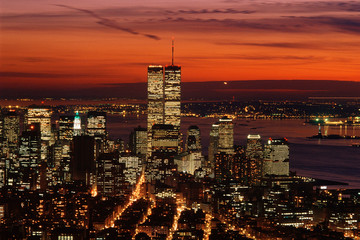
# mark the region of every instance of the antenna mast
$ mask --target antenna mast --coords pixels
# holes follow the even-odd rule
[[[174,37],[172,37],[172,67],[174,64]]]

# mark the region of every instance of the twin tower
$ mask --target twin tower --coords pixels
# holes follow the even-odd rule
[[[148,66],[148,87],[147,91],[148,95],[148,109],[147,119],[148,141],[148,158],[153,150],[152,143],[154,139],[152,139],[152,130],[155,125],[167,125],[172,127],[176,131],[180,132],[181,103],[181,66],[174,66],[174,54],[172,54],[172,62],[171,66],[153,65]],[[172,46],[172,53],[174,53],[174,43]]]

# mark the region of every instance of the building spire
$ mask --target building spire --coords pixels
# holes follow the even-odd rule
[[[174,64],[174,37],[172,37],[172,67]]]

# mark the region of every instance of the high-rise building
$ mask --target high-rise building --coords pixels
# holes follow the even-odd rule
[[[212,124],[210,132],[209,144],[208,153],[208,157],[211,169],[213,169],[215,164],[214,161],[215,155],[218,151],[219,137],[219,126],[218,122],[213,124]]]
[[[193,125],[188,128],[186,142],[185,147],[185,151],[192,152],[200,152],[202,151],[201,140],[200,129],[196,126]]]
[[[125,164],[124,177],[125,175],[125,181],[129,183],[130,186],[132,186],[136,184],[137,179],[140,175],[142,170],[142,164],[141,159],[137,156],[135,156],[130,154],[122,153],[119,158],[119,162]]]
[[[233,128],[233,124],[232,119],[226,118],[228,117],[223,117],[216,123],[212,125],[210,132],[210,138],[208,155],[209,159],[210,167],[213,171],[218,163],[216,163],[216,154],[223,153],[222,155],[227,154],[231,155],[234,154],[234,145]]]
[[[3,114],[1,112],[1,108],[0,111],[0,144],[1,144],[3,136]]]
[[[180,172],[184,172],[192,174],[194,174],[196,170],[201,168],[203,158],[201,152],[185,152],[175,156],[175,160],[174,162],[177,166],[177,170]]]
[[[164,89],[163,70],[163,66],[159,65],[152,65],[148,67],[147,96],[148,100],[147,107],[147,133],[148,137],[147,141],[148,141],[147,157],[149,158],[151,154],[151,146],[152,126],[156,124],[164,124]]]
[[[41,127],[40,123],[33,123],[35,124],[28,125],[26,129],[22,134],[20,138],[19,153],[18,165],[15,167],[20,178],[18,184],[23,187],[30,189],[38,189],[40,186],[40,179],[39,175],[40,171],[41,155],[41,135],[40,131]]]
[[[147,112],[148,110],[147,118],[148,130],[151,129],[154,124],[164,124],[164,85],[163,66],[159,65],[152,65],[148,67],[148,84],[147,88],[148,100],[148,105]]]
[[[81,120],[81,116],[80,118],[79,113],[80,112],[76,111],[76,115],[75,115],[73,123],[74,123],[73,128],[73,132],[74,136],[78,136],[82,135]]]
[[[129,146],[132,153],[139,155],[145,156],[147,152],[147,129],[145,128],[141,128],[140,126],[136,128],[131,132],[130,137]]]
[[[51,166],[53,169],[53,175],[52,184],[55,185],[59,183],[71,182],[70,164],[71,160],[71,141],[65,140],[57,140],[54,145],[51,146],[52,152],[52,159]]]
[[[148,141],[147,156],[148,166],[147,173],[151,172],[150,180],[154,176],[164,180],[171,172],[174,168],[174,156],[180,151],[181,141],[180,126],[181,104],[181,66],[174,66],[174,55],[172,54],[172,63],[170,66],[153,65],[148,67],[148,114],[147,121]],[[172,53],[174,52],[174,45],[172,45]],[[152,170],[159,170],[158,174]]]
[[[74,135],[74,131],[73,127],[74,123],[74,116],[73,116],[64,115],[59,117],[58,126],[59,124],[59,140],[67,140],[71,141]]]
[[[173,125],[179,129],[180,129],[181,102],[181,67],[172,65],[170,66],[165,66],[164,83],[164,124],[169,124]]]
[[[263,176],[272,176],[270,175],[279,176],[288,176],[289,174],[289,149],[288,142],[286,138],[278,139],[274,139],[270,138],[264,147],[263,173]]]
[[[0,121],[1,126],[0,143],[0,156],[4,157],[3,161],[9,163],[5,165],[7,170],[9,170],[10,166],[14,165],[17,160],[19,144],[20,126],[20,116],[14,111],[11,110],[4,114]]]
[[[106,114],[107,113],[103,112],[90,111],[87,115],[87,135],[92,136],[96,139],[94,140],[100,140],[105,141],[107,137],[106,122]],[[77,118],[77,122],[79,120],[78,116]],[[76,127],[78,128],[78,124]]]
[[[152,128],[152,144],[151,142],[152,147],[151,156],[148,160],[148,167],[147,171],[148,173],[149,179],[154,179],[165,180],[166,176],[169,176],[174,168],[174,158],[178,153],[179,140],[178,129],[172,125],[160,124],[155,124]]]
[[[232,120],[226,117],[222,117],[224,118],[219,119],[219,133],[218,148],[218,152],[223,152],[229,154],[233,154],[234,152],[234,138],[233,136],[234,128]]]
[[[9,111],[4,115],[2,132],[4,139],[6,142],[7,147],[11,148],[13,147],[17,147],[19,142],[20,128],[20,116],[14,111]]]
[[[109,153],[101,153],[97,161],[97,190],[99,194],[106,195],[112,195],[112,196],[121,194],[123,189],[125,178],[124,174],[125,164],[120,162],[117,154]]]
[[[37,107],[29,107],[27,111],[26,119],[26,123],[29,125],[36,123],[39,123],[40,125],[41,140],[44,141],[50,141],[51,139],[51,120],[52,112],[50,108],[48,107],[44,107],[41,106]]]
[[[26,123],[29,125],[36,123],[40,123],[41,145],[41,159],[45,161],[48,156],[48,147],[50,144],[51,139],[52,135],[52,126],[51,121],[52,111],[50,107],[39,106],[35,106],[33,107],[29,107],[27,111],[26,119]]]
[[[262,176],[262,172],[263,150],[263,146],[262,144],[260,135],[248,135],[247,140],[246,148],[245,152],[246,156],[246,181],[248,185],[259,185]]]
[[[161,65],[150,65],[148,68],[148,115],[147,119],[148,141],[148,157],[150,157],[151,145],[152,126],[156,124],[172,124],[178,131],[178,136],[180,140],[180,128],[181,106],[181,66],[174,66],[174,43],[173,41],[172,48],[172,64],[169,66],[165,66],[165,68]]]
[[[74,136],[73,140],[72,153],[72,158],[70,164],[70,169],[71,175],[73,180],[80,180],[86,182],[87,185],[91,185],[93,183],[95,171],[94,147],[95,145],[94,137],[90,136]]]
[[[218,152],[220,153],[215,154],[215,158],[214,175],[215,179],[219,182],[225,181],[230,179],[233,178],[233,169],[234,155],[223,152]]]

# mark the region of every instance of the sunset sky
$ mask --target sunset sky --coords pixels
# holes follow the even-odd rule
[[[108,0],[104,1],[84,0],[70,1],[32,0],[18,0],[14,1],[3,1],[0,5],[1,12],[0,27],[0,89],[35,88],[46,89],[52,87],[60,89],[101,86],[119,83],[145,82],[147,64],[171,64],[171,38],[175,36],[175,64],[182,65],[182,82],[248,80],[278,80],[295,79],[360,81],[360,1],[258,0],[228,0],[172,1],[150,0],[146,1],[134,0]]]

